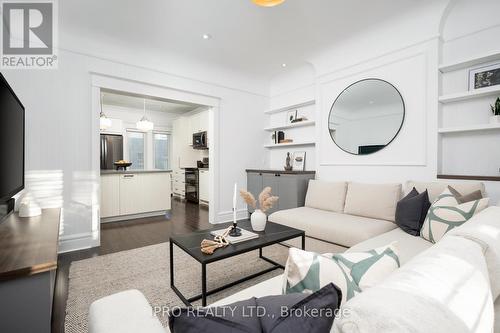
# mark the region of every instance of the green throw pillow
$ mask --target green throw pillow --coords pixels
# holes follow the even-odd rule
[[[488,198],[481,199],[459,204],[458,200],[452,193],[448,187],[435,201],[430,208],[420,234],[423,238],[433,243],[435,243],[441,239],[446,233],[452,229],[460,226],[466,222],[475,215],[487,207],[489,202]]]
[[[386,246],[365,252],[353,252],[338,254],[325,254],[323,255],[312,252],[303,251],[296,248],[290,248],[288,260],[285,268],[283,288],[283,294],[298,293],[311,293],[320,289],[324,286],[330,283],[334,283],[342,292],[342,303],[348,300],[364,290],[379,283],[400,266],[398,255],[398,251],[394,243]]]

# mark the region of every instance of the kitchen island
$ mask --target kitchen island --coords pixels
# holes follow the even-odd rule
[[[101,201],[100,210],[101,222],[111,222],[146,217],[163,215],[171,209],[171,196],[172,192],[171,188],[172,178],[170,170],[101,170]]]

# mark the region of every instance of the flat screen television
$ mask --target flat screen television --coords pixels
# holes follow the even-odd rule
[[[25,182],[25,109],[20,101],[2,74],[0,72],[0,173],[0,205],[2,205],[0,212],[0,219],[9,213],[9,206],[12,201],[10,199],[24,188]]]

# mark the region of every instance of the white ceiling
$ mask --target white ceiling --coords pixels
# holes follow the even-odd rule
[[[104,90],[102,93],[102,103],[105,105],[109,105],[142,110],[144,106],[144,98],[146,101],[146,111],[160,111],[178,115],[189,112],[201,107],[200,105],[195,104],[183,103],[151,97],[109,90]]]
[[[171,54],[188,59],[226,67],[231,70],[269,78],[291,68],[303,65],[310,56],[332,46],[338,41],[371,27],[404,11],[410,11],[415,7],[430,0],[288,0],[282,5],[271,8],[256,7],[250,0],[150,0],[146,1],[130,0],[59,0],[60,28],[66,34],[88,40],[103,40],[130,47],[130,52],[146,49],[165,55]],[[214,37],[207,41],[201,37],[207,32]],[[288,63],[287,68],[282,68],[281,63]]]

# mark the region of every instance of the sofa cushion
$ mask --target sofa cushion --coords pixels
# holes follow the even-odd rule
[[[279,211],[274,213],[269,216],[269,221],[304,230],[308,236],[347,247],[349,247],[373,237],[391,230],[397,227],[394,223],[388,221],[332,212],[306,207],[297,208]]]
[[[456,198],[459,203],[465,203],[471,201],[478,200],[483,198],[482,192],[479,190],[469,193],[464,193],[466,194],[461,193],[455,189],[451,186],[447,186],[451,192]]]
[[[483,210],[487,207],[489,200],[488,198],[478,200],[465,203],[459,205],[457,200],[448,187],[437,199],[430,208],[421,231],[421,236],[426,239],[434,243],[438,241],[449,231],[460,226],[466,222],[476,214]]]
[[[349,311],[349,316],[334,320],[334,326],[339,333],[381,332],[388,333],[410,332],[415,333],[442,332],[467,333],[493,332],[493,307],[486,265],[481,247],[474,242],[460,237],[447,236],[438,243],[414,258],[392,274],[382,283],[361,293],[343,305],[343,311]]]
[[[347,188],[347,182],[329,182],[317,180],[310,180],[305,200],[305,206],[307,207],[342,213],[344,209],[345,200]]]
[[[90,333],[107,333],[111,332],[130,333],[144,332],[153,333],[166,333],[160,322],[153,314],[152,309],[144,295],[139,290],[128,290],[107,296],[95,301],[90,305],[89,312],[89,320],[88,324]]]
[[[340,254],[326,254],[322,255],[317,253],[300,250],[296,248],[290,248],[288,258],[285,269],[283,283],[283,294],[298,293],[306,293],[315,292],[327,284],[332,283],[336,285],[342,292],[342,304],[359,293],[381,282],[390,274],[399,267],[399,261],[397,255],[397,249],[393,243],[379,248],[364,252],[354,253],[355,252]]]
[[[345,202],[344,212],[348,214],[390,221],[395,221],[395,216],[396,206],[401,196],[401,184],[371,184],[349,183]]]
[[[345,252],[358,252],[365,251],[385,245],[395,241],[398,241],[398,254],[401,266],[405,264],[415,256],[429,248],[434,244],[418,236],[414,236],[410,235],[398,228],[392,230],[364,241],[355,245]]]
[[[443,181],[425,182],[408,181],[405,185],[405,193],[408,193],[415,187],[419,193],[420,193],[428,189],[429,199],[431,202],[435,201],[440,194],[449,186],[451,186],[459,192],[465,194],[480,190],[484,196],[485,190],[484,183],[478,182],[447,182]]]
[[[404,198],[397,203],[395,222],[402,230],[411,235],[418,236],[420,233],[421,228],[425,220],[428,210],[431,205],[428,195],[427,190],[419,194],[417,190],[415,188]]]

